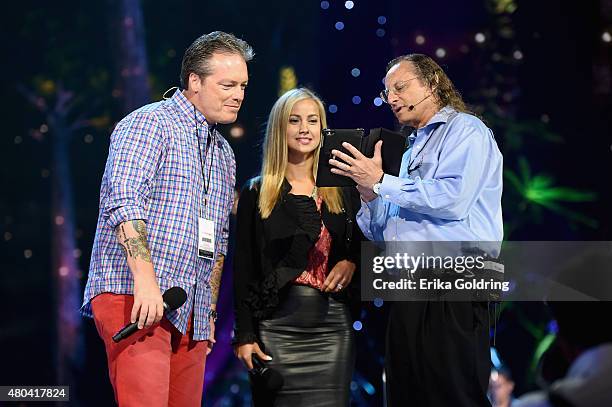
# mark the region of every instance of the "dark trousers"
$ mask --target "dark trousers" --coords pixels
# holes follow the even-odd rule
[[[483,302],[421,301],[423,302],[396,302],[391,305],[386,344],[386,393],[389,407],[468,407],[491,406],[486,396],[491,365],[490,360],[488,304]]]

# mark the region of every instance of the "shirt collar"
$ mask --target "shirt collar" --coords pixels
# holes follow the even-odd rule
[[[177,89],[171,98],[171,99],[175,104],[180,113],[187,119],[192,123],[194,119],[194,109],[195,111],[195,117],[199,124],[207,123],[205,116],[200,111],[196,109],[192,102],[188,100],[180,89]]]
[[[427,127],[433,124],[444,123],[446,123],[452,114],[453,114],[457,111],[452,107],[448,105],[447,105],[442,108],[435,114],[433,115],[424,127]]]
[[[407,148],[415,143],[416,139],[426,137],[441,124],[445,123],[449,120],[450,116],[456,113],[456,111],[452,106],[446,105],[433,115],[426,124],[426,125],[418,129],[418,134],[416,129],[413,129],[413,131],[408,137]]]

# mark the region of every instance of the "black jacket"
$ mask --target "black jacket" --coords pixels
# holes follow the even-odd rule
[[[262,219],[258,210],[259,182],[255,180],[246,184],[241,193],[237,210],[236,241],[234,267],[234,288],[235,334],[233,343],[251,343],[257,341],[257,321],[266,318],[274,311],[283,295],[288,283],[294,280],[306,269],[309,249],[315,245],[298,222],[297,207],[292,203],[293,197],[288,195],[292,186],[285,180],[282,187],[279,201],[268,218]],[[332,238],[328,266],[329,271],[341,260],[350,260],[357,265],[352,281],[347,288],[338,293],[332,294],[335,299],[349,303],[354,318],[359,306],[359,283],[360,245],[364,238],[355,221],[355,216],[360,206],[358,195],[354,189],[343,189],[343,212],[339,214],[330,213],[324,204],[321,208],[321,217]]]

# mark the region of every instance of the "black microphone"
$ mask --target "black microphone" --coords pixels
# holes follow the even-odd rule
[[[254,352],[252,355],[252,361],[254,368],[250,372],[257,384],[269,391],[274,392],[278,391],[284,384],[284,378],[277,370],[270,368],[261,360],[257,356]]]
[[[432,96],[432,93],[431,93],[425,97],[415,104],[413,105],[409,105],[408,108],[409,111],[413,111],[417,105],[418,105],[427,99]]]
[[[177,309],[183,305],[187,298],[186,291],[179,287],[173,287],[164,292],[163,297],[163,302],[164,312]],[[125,326],[111,338],[114,342],[118,342],[128,337],[137,331],[138,331],[138,321]]]

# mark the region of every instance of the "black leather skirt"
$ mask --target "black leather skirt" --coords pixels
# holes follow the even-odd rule
[[[273,357],[273,361],[267,363],[268,367],[275,369],[284,377],[284,386],[277,392],[272,394],[252,383],[254,405],[258,407],[282,406],[295,407],[303,406],[316,407],[335,407],[348,406],[350,398],[350,386],[355,358],[354,334],[351,325],[351,318],[348,306],[311,287],[296,285],[291,285],[271,318],[259,322],[259,333],[266,352]]]

